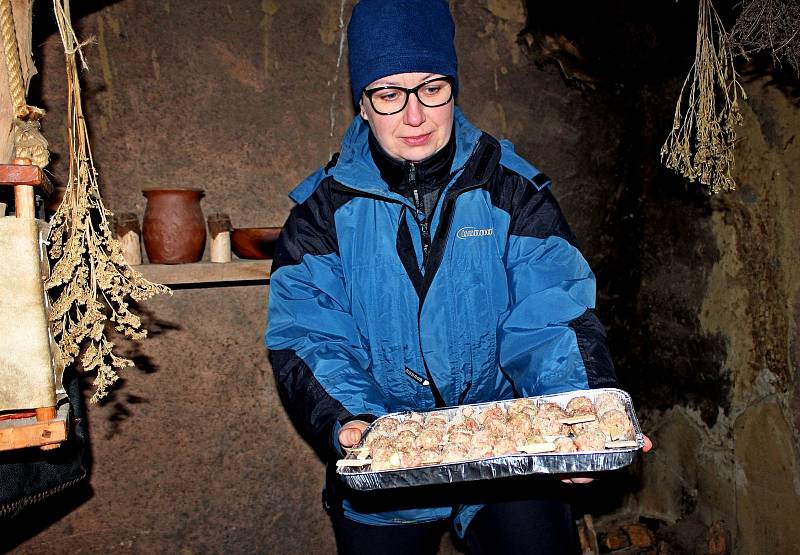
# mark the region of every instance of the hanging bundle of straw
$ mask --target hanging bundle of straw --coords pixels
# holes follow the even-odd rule
[[[745,55],[764,50],[770,50],[775,65],[780,66],[786,61],[800,76],[800,10],[800,0],[744,0],[742,11],[731,32],[732,41]]]
[[[68,112],[69,180],[64,200],[51,220],[50,257],[57,261],[45,286],[56,295],[49,314],[54,334],[67,365],[79,357],[83,371],[96,371],[94,402],[103,397],[118,377],[115,369],[133,365],[133,361],[113,354],[114,344],[107,337],[106,324],[110,321],[118,332],[132,339],[141,339],[147,336],[140,319],[129,307],[128,299],[139,301],[170,290],[164,286],[155,284],[146,280],[126,263],[119,243],[111,232],[108,218],[112,215],[104,206],[100,194],[81,102],[81,94],[76,57],[80,55],[82,67],[86,67],[81,49],[84,45],[77,40],[70,19],[69,0],[54,0],[53,4],[66,58],[68,93]]]
[[[717,13],[710,0],[699,0],[699,10],[695,61],[683,85],[676,107],[672,131],[661,149],[661,159],[666,166],[693,181],[698,180],[712,193],[735,190],[735,182],[731,174],[734,163],[734,148],[736,137],[736,128],[742,121],[738,98],[746,99],[745,93],[738,81],[727,34]]]

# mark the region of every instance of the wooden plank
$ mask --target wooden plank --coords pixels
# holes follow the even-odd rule
[[[43,180],[43,172],[38,166],[32,165],[28,162],[27,164],[4,164],[0,165],[0,185],[12,185],[17,186],[21,185],[32,186],[39,186]]]
[[[272,260],[236,260],[231,262],[223,263],[202,262],[186,264],[167,265],[155,264],[145,264],[133,266],[133,268],[142,273],[145,278],[153,282],[168,285],[195,284],[233,282],[251,282],[268,283]]]
[[[4,421],[0,429],[0,451],[57,444],[66,439],[67,430],[65,418],[39,422],[32,418],[16,421]]]

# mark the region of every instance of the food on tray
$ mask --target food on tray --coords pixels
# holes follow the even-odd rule
[[[571,438],[567,437],[560,437],[555,439],[554,444],[556,452],[563,453],[569,453],[577,451],[577,447],[575,443]]]
[[[609,410],[617,410],[625,413],[625,405],[619,398],[607,392],[604,392],[599,394],[595,402],[596,412],[598,416],[601,416]]]
[[[573,440],[578,451],[592,451],[604,449],[607,441],[607,435],[598,430],[586,430],[575,435]]]
[[[594,416],[596,412],[595,406],[589,398],[584,396],[578,396],[569,401],[566,407],[566,411],[570,417],[579,416]]]
[[[602,414],[599,418],[599,429],[613,440],[628,439],[632,436],[633,431],[631,423],[624,411],[625,410],[611,409]]]
[[[354,449],[358,460],[348,460],[344,466],[360,466],[376,471],[413,468],[521,454],[599,452],[615,448],[636,446],[634,427],[628,415],[625,403],[616,395],[603,390],[593,399],[583,394],[573,397],[563,406],[551,400],[528,398],[477,405],[470,405],[424,413],[414,412],[382,417],[369,428],[362,446]]]

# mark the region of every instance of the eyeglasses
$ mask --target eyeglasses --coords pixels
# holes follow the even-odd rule
[[[422,105],[431,108],[442,106],[450,102],[453,96],[453,78],[445,76],[427,80],[413,88],[407,88],[396,86],[382,86],[364,90],[364,94],[368,99],[375,112],[382,115],[392,115],[400,112],[406,107],[410,95],[414,94]]]

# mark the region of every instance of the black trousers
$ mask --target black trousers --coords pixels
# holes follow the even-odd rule
[[[478,512],[466,530],[464,539],[469,555],[512,555],[525,554],[548,555],[570,555],[580,553],[577,530],[568,505],[556,500],[527,500],[491,503],[485,506]],[[437,553],[442,536],[450,526],[449,519],[429,523],[389,526],[381,526],[362,524],[348,519],[339,512],[332,512],[331,516],[339,555],[433,555]]]

